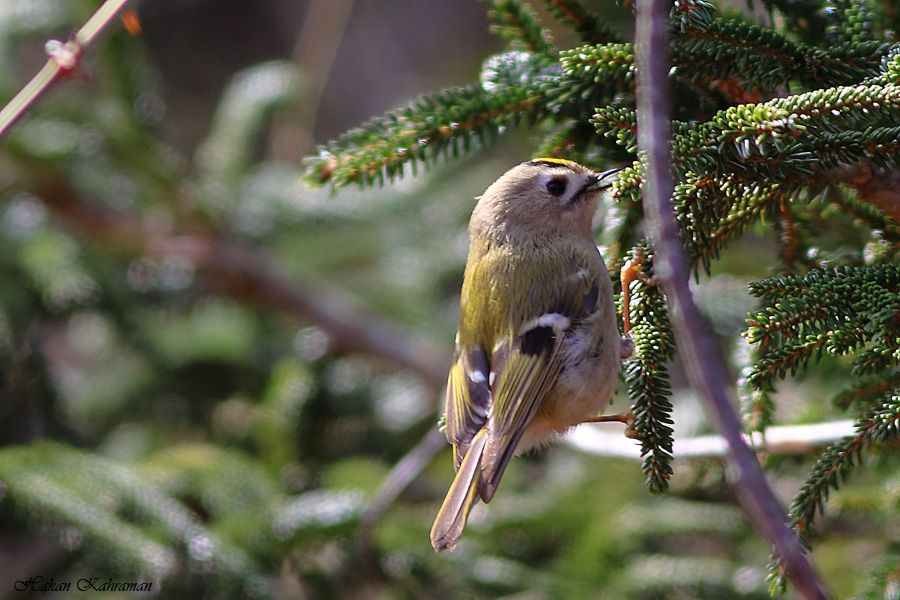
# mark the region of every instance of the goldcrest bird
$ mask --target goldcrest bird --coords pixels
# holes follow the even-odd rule
[[[478,500],[491,501],[510,459],[517,454],[549,443],[553,438],[580,423],[624,419],[620,417],[594,417],[611,398],[617,383],[617,372],[627,348],[619,334],[609,273],[592,237],[592,220],[604,180],[619,169],[598,174],[572,161],[542,158],[518,164],[494,182],[478,200],[469,224],[470,246],[461,295],[461,311],[453,363],[449,374],[445,401],[446,437],[452,446],[456,474],[431,530],[431,544],[437,552],[454,548],[463,532],[470,511]]]

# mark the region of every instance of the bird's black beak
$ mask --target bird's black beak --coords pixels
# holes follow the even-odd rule
[[[617,168],[611,169],[593,176],[594,181],[587,186],[597,190],[604,190],[612,186],[612,181],[606,181],[608,178],[624,169],[626,167],[619,167]]]
[[[569,202],[570,205],[575,204],[578,200],[592,196],[598,192],[606,189],[611,186],[611,182],[603,181],[612,175],[622,170],[625,167],[620,167],[597,174],[592,175],[587,178],[585,183],[571,199]]]

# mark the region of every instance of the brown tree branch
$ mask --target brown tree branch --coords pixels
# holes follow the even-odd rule
[[[383,319],[356,306],[345,295],[287,278],[276,269],[266,255],[244,243],[210,232],[175,233],[170,231],[157,231],[133,216],[112,211],[84,201],[63,185],[46,185],[37,192],[52,211],[94,239],[129,254],[144,254],[156,257],[178,255],[193,262],[201,279],[224,294],[253,307],[271,309],[321,328],[329,337],[335,348],[367,355],[419,374],[434,390],[443,386],[450,359],[424,340],[416,339]]]
[[[375,525],[408,487],[417,479],[438,453],[448,447],[447,440],[444,434],[435,427],[427,432],[413,449],[408,452],[391,470],[383,481],[374,497],[360,518],[356,536],[356,549],[359,558],[366,562],[371,562],[371,538]]]
[[[825,599],[825,593],[813,568],[794,533],[787,525],[787,517],[769,485],[753,451],[743,438],[740,422],[734,409],[733,383],[721,353],[715,344],[709,327],[694,301],[689,286],[689,264],[681,244],[671,201],[674,185],[671,172],[670,138],[671,134],[669,71],[671,67],[668,38],[670,0],[645,0],[638,5],[636,38],[638,143],[647,160],[646,184],[642,191],[648,231],[656,249],[657,274],[673,304],[672,319],[678,349],[682,354],[690,383],[700,394],[713,421],[729,446],[726,474],[750,520],[775,549],[800,595],[805,598]]]
[[[900,224],[900,171],[883,169],[869,163],[864,162],[851,165],[846,165],[835,169],[833,175],[835,179],[846,184],[857,192],[861,200],[880,209],[896,223]]]

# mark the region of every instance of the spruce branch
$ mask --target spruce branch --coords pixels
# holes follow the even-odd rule
[[[644,199],[650,236],[658,253],[657,275],[676,307],[673,321],[678,347],[683,354],[691,383],[699,391],[717,427],[729,443],[729,461],[737,474],[731,481],[748,515],[785,563],[786,570],[802,596],[809,598],[824,598],[825,594],[812,567],[791,531],[786,527],[784,514],[753,452],[742,438],[740,423],[734,412],[729,392],[727,368],[693,299],[688,285],[689,267],[681,245],[670,199],[674,186],[670,169],[670,96],[666,77],[670,68],[668,52],[668,3],[663,0],[651,0],[638,5],[636,47],[638,51],[638,107],[639,145],[647,157],[648,166]]]
[[[608,213],[604,221],[604,226],[601,236],[602,245],[606,248],[604,254],[609,265],[620,265],[624,262],[625,254],[639,242],[642,217],[642,208],[640,198],[640,191],[642,183],[642,167],[640,162],[636,161],[629,167],[624,168],[619,174],[610,194],[610,201]]]
[[[501,54],[486,61],[482,74],[482,84],[447,90],[422,97],[410,106],[373,119],[320,148],[318,156],[310,160],[305,179],[310,185],[322,185],[329,182],[338,187],[350,184],[369,185],[400,177],[408,164],[414,174],[419,164],[429,165],[439,157],[454,156],[491,142],[508,128],[523,122],[532,122],[540,118],[563,119],[570,115],[580,118],[584,111],[581,107],[601,104],[620,92],[629,89],[634,72],[633,57],[629,44],[584,47],[559,53],[563,77],[557,65],[538,55],[516,52]]]
[[[681,236],[694,268],[702,268],[709,273],[712,260],[716,259],[727,243],[741,234],[762,214],[774,212],[785,197],[784,186],[779,184],[745,183],[740,176],[729,175],[722,177],[687,177],[684,183],[677,185],[673,199]]]
[[[408,163],[414,174],[419,163],[427,165],[441,156],[456,155],[493,141],[506,127],[513,126],[524,120],[533,120],[543,108],[548,91],[545,86],[535,85],[504,89],[496,93],[487,92],[480,86],[447,90],[420,98],[411,106],[374,119],[347,133],[319,149],[318,157],[311,160],[304,180],[313,186],[331,182],[336,188],[353,183],[361,185],[383,184],[386,176],[390,181],[400,176]]]
[[[266,597],[267,584],[257,567],[242,550],[216,535],[197,520],[192,511],[151,484],[132,466],[125,466],[61,444],[44,442],[29,446],[6,448],[0,452],[0,475],[14,503],[25,508],[32,516],[75,528],[108,552],[124,561],[137,572],[146,572],[151,579],[171,577],[177,569],[180,553],[197,562],[197,566],[232,578],[240,583],[244,595],[251,597]],[[209,551],[202,559],[188,550],[199,543]]]
[[[854,376],[878,373],[882,373],[900,364],[900,335],[896,331],[896,326],[895,331],[877,334],[872,337],[872,342],[870,347],[858,353],[851,366],[851,372]],[[900,318],[894,320],[900,323]]]
[[[776,408],[772,395],[774,391],[774,385],[759,384],[755,388],[749,380],[749,373],[752,367],[748,366],[743,370],[738,382],[740,393],[741,416],[748,432],[762,432],[768,430],[772,425]],[[753,354],[753,364],[757,363],[759,358]]]
[[[792,41],[774,30],[749,23],[739,18],[722,18],[715,15],[715,6],[704,0],[677,0],[672,10],[672,24],[676,34],[673,40],[674,61],[680,68],[706,66],[706,70],[694,71],[707,76],[711,67],[721,77],[738,76],[747,81],[770,88],[796,81],[810,87],[846,85],[876,74],[882,59],[890,49],[890,44],[874,41],[847,43],[823,50]]]
[[[50,90],[56,82],[76,72],[85,51],[99,36],[126,8],[130,0],[106,0],[77,32],[66,43],[55,40],[48,41],[45,46],[49,59],[31,81],[16,94],[0,112],[0,139]]]
[[[587,45],[561,51],[559,57],[564,74],[574,79],[581,80],[588,83],[604,84],[609,79],[631,82],[635,74],[634,53],[632,45],[627,43],[608,43],[596,45]]]
[[[745,336],[751,344],[757,343],[770,348],[782,342],[807,336],[832,335],[836,331],[847,331],[847,321],[852,317],[857,320],[852,325],[870,338],[893,330],[897,325],[897,316],[900,312],[900,266],[892,264],[858,267],[842,267],[814,270],[802,275],[791,275],[766,279],[750,284],[750,292],[768,305],[763,311],[751,316]],[[841,352],[845,349],[839,345],[833,348]]]
[[[584,7],[580,0],[544,0],[545,4],[551,13],[568,25],[578,34],[585,43],[594,44],[614,43],[620,41],[618,36],[608,27],[599,21],[599,19]]]
[[[893,116],[890,109],[881,110],[879,99],[885,87],[857,86],[773,101],[762,105],[743,105],[720,112],[709,122],[700,125],[674,124],[676,153],[673,163],[688,174],[676,188],[674,200],[683,238],[696,265],[707,269],[726,243],[744,231],[755,220],[766,213],[777,219],[792,210],[790,201],[805,183],[828,172],[832,177],[853,176],[839,170],[840,165],[861,160],[891,161],[898,131],[894,128],[869,128],[864,131],[833,131],[837,123],[845,127],[862,126],[861,119],[877,122],[882,117],[889,119]],[[633,111],[627,108],[603,107],[595,110],[591,121],[598,133],[632,150],[636,134]],[[613,195],[617,200],[634,195],[636,181],[627,172],[622,174]],[[880,226],[892,239],[893,229],[877,208],[867,210],[868,221]],[[888,86],[887,101],[894,102],[895,86]],[[725,175],[695,175],[691,170],[716,173],[725,171]],[[754,183],[756,177],[767,183]],[[760,178],[760,169],[767,175]]]
[[[609,106],[597,108],[590,120],[597,134],[609,139],[613,139],[616,144],[625,148],[628,153],[637,154],[637,120],[634,109]]]
[[[763,168],[766,176],[786,180],[788,175],[810,177],[821,159],[825,161],[823,168],[831,168],[839,162],[878,155],[879,160],[890,160],[890,155],[897,153],[894,127],[884,127],[896,119],[896,111],[900,105],[900,87],[889,84],[830,88],[773,100],[762,104],[734,106],[719,112],[711,120],[675,137],[673,147],[679,169],[703,172],[736,170],[749,176]]]
[[[753,25],[737,18],[727,19],[713,19],[700,28],[693,20],[682,26],[674,41],[673,53],[676,65],[680,73],[687,72],[688,76],[707,77],[713,74],[719,78],[738,77],[744,81],[770,88],[801,77],[810,78],[800,74],[808,69],[808,56],[803,47],[788,40],[770,29]],[[700,70],[695,68],[705,64],[708,69]]]
[[[154,577],[166,576],[175,569],[176,555],[173,549],[156,541],[137,528],[100,509],[94,499],[76,495],[49,476],[36,471],[30,472],[19,469],[12,462],[19,459],[14,453],[17,449],[21,454],[21,448],[4,451],[0,458],[0,475],[3,479],[4,486],[13,502],[30,512],[52,522],[64,523],[75,528],[93,542],[105,547],[137,571],[144,571]]]
[[[631,44],[621,43],[579,47],[560,51],[559,56],[563,77],[554,96],[554,110],[566,109],[573,112],[580,118],[594,107],[605,104],[617,94],[632,93],[635,73],[633,48]]]
[[[490,31],[510,41],[514,48],[545,55],[552,55],[555,51],[550,41],[550,33],[540,25],[532,9],[518,0],[486,0],[488,7],[488,15],[491,22]]]
[[[856,43],[870,41],[875,38],[872,8],[868,0],[825,0],[822,12],[827,22],[825,32],[827,41],[831,43]]]
[[[560,51],[558,67],[540,49],[533,54],[511,52],[486,61],[481,85],[427,95],[409,107],[378,117],[321,148],[318,157],[312,160],[306,179],[315,186],[330,181],[335,185],[367,185],[400,176],[408,163],[414,171],[419,163],[427,164],[440,155],[456,154],[489,142],[512,124],[540,119],[582,118],[584,112],[598,106],[593,123],[601,134],[613,137],[628,149],[633,148],[625,121],[628,109],[602,106],[615,96],[632,93],[634,74],[633,47],[629,44],[597,44]],[[897,88],[890,83],[884,86],[872,85],[824,89],[759,104],[744,104],[718,113],[711,121],[690,127],[680,124],[676,127],[675,154],[679,171],[692,170],[699,173],[739,171],[746,177],[767,177],[784,181],[809,178],[843,163],[866,159],[887,166],[896,165],[895,122]],[[797,46],[768,29],[737,21],[725,23],[703,2],[681,2],[673,12],[685,35],[702,31],[735,36],[748,66],[740,76],[753,80],[752,68],[770,75],[774,71],[759,58],[760,47],[749,45],[749,38],[770,49],[763,56],[775,56],[779,64],[794,65],[805,74],[813,63],[816,73],[828,73],[829,60],[844,69],[858,50],[868,57],[865,69],[830,78],[849,82],[875,72],[887,51],[883,48],[832,48],[832,59],[820,54],[824,51]],[[709,75],[709,65],[725,64],[720,53],[676,37],[675,55],[683,73]],[[495,8],[506,15],[520,15],[517,3],[500,3]],[[536,41],[525,34],[533,29],[524,25],[516,29],[534,48]],[[790,71],[778,83],[800,76]]]
[[[894,44],[882,60],[881,67],[882,75],[873,79],[873,83],[896,83],[900,82],[900,46]]]
[[[837,406],[845,408],[856,406],[864,406],[883,399],[886,393],[896,388],[900,388],[900,371],[889,374],[882,374],[863,377],[853,382],[851,386],[837,395],[833,401]]]
[[[870,408],[855,424],[855,434],[831,445],[817,460],[801,490],[792,502],[789,512],[791,525],[806,541],[813,535],[813,523],[817,513],[822,514],[831,491],[838,489],[841,484],[863,460],[863,450],[868,447],[887,443],[900,438],[900,388],[895,388],[890,392],[885,394],[882,401]],[[784,591],[784,568],[782,562],[777,560],[770,567],[770,588],[773,592]]]
[[[846,184],[857,192],[858,198],[876,210],[865,207],[846,207],[857,212],[858,216],[874,228],[890,232],[894,239],[900,238],[900,169],[884,169],[865,162],[849,165],[841,165],[833,171],[834,178]]]
[[[615,202],[620,203],[628,203],[639,205],[641,201],[641,190],[644,183],[644,165],[642,161],[636,161],[629,167],[627,167],[618,173],[617,179],[612,188],[612,197]]]
[[[844,403],[870,397],[874,390],[884,390],[885,382],[892,380],[888,374],[900,363],[900,270],[895,263],[854,268],[815,269],[804,274],[769,278],[750,284],[750,293],[762,299],[764,309],[748,317],[748,328],[744,335],[753,348],[752,364],[744,370],[742,381],[744,389],[743,407],[746,421],[751,430],[760,430],[770,424],[774,408],[770,396],[776,381],[796,372],[813,360],[818,361],[825,353],[836,357],[858,351],[853,363],[853,374],[878,373],[877,377],[862,380],[842,396]]]
[[[795,375],[798,370],[806,366],[812,358],[820,359],[827,341],[826,337],[822,335],[808,335],[795,342],[783,344],[773,349],[767,349],[766,353],[755,361],[751,372],[747,377],[747,383],[754,389],[765,392],[772,391],[774,380],[785,378],[788,374]],[[762,419],[761,424],[765,425],[771,416]]]
[[[622,146],[631,154],[637,154],[637,118],[636,113],[633,109],[611,105],[604,107],[595,108],[590,122],[598,135],[613,140],[617,145]],[[672,124],[673,131],[677,134],[684,134],[690,131],[693,126],[687,123],[674,120]]]
[[[665,491],[672,473],[672,447],[673,441],[671,392],[667,364],[672,357],[675,348],[665,295],[659,286],[651,282],[654,275],[652,250],[645,244],[641,244],[632,249],[627,263],[639,271],[630,284],[629,320],[636,352],[625,363],[625,376],[635,429],[641,444],[642,467],[646,484],[651,492],[659,494]]]

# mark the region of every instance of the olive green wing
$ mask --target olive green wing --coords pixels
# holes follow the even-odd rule
[[[453,362],[449,374],[445,399],[446,435],[449,442],[453,445],[455,466],[458,470],[473,439],[486,423],[491,403],[491,393],[489,385],[490,369],[486,353],[480,348],[467,348],[458,346],[455,352]]]
[[[556,384],[564,367],[564,343],[567,333],[581,321],[597,309],[598,289],[596,279],[589,276],[586,271],[580,270],[577,275],[568,277],[559,291],[559,299],[548,311],[522,324],[515,335],[511,335],[494,350],[491,361],[491,408],[488,419],[488,437],[481,466],[482,474],[479,484],[479,494],[486,503],[491,499],[505,470],[530,422],[539,411],[547,392]]]
[[[555,325],[538,326],[502,343],[495,351],[492,363],[494,382],[492,409],[488,425],[488,434],[482,466],[482,475],[479,485],[479,494],[486,503],[492,498],[504,471],[529,423],[539,411],[543,398],[559,377],[562,367],[561,342],[569,320],[560,314],[554,314]]]

